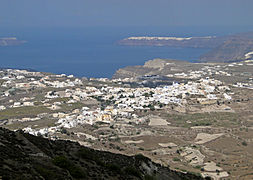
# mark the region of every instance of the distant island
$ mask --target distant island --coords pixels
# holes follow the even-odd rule
[[[27,42],[23,40],[19,40],[15,37],[7,37],[3,38],[0,38],[0,46],[13,46],[20,45],[25,43]]]
[[[213,48],[217,46],[217,44],[220,44],[224,42],[224,40],[219,38],[214,37],[216,36],[196,37],[157,37],[143,36],[137,37],[129,37],[122,40],[117,43],[121,45],[140,46],[138,45],[144,46],[142,45],[149,46],[164,46],[179,47],[183,47],[202,48]]]
[[[118,43],[119,45],[136,46],[167,46],[172,47],[193,48],[208,48],[211,50],[205,54],[201,55],[199,59],[200,62],[229,62],[240,61],[244,60],[248,58],[247,54],[253,52],[253,32],[249,32],[247,33],[243,33],[226,36],[216,37],[217,36],[195,37],[157,37],[143,36],[129,37],[119,41]]]

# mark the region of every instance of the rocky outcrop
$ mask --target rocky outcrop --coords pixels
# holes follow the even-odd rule
[[[155,60],[150,60],[146,62],[143,66],[130,66],[117,70],[115,74],[113,75],[113,79],[124,78],[135,78],[145,76],[154,75],[167,76],[168,74],[175,73],[180,73],[188,69],[197,69],[201,66],[203,65],[199,64],[195,64],[184,61],[179,60],[161,59],[153,59]]]
[[[23,133],[23,131],[13,132],[6,129],[0,128],[0,179],[33,179],[31,180],[42,179],[52,180],[59,179],[59,180],[66,179],[116,179],[152,179],[167,180],[171,179],[175,180],[186,179],[203,179],[200,177],[192,174],[173,171],[168,168],[152,162],[150,159],[142,155],[128,156],[99,151],[80,146],[78,143],[67,141],[53,141]]]
[[[146,62],[145,63],[143,67],[148,68],[157,68],[161,69],[164,68],[167,63],[167,61],[163,59],[153,59],[155,60],[150,60]]]
[[[151,75],[159,73],[162,69],[164,69],[167,64],[169,61],[170,60],[160,59],[153,59],[155,60],[150,60],[146,62],[145,63],[143,66],[130,66],[117,70],[113,77],[114,78],[125,78],[136,77],[146,75]]]
[[[113,79],[124,78],[136,77],[148,74],[153,74],[156,70],[156,68],[152,68],[140,66],[127,66],[129,67],[122,68],[116,71],[114,75],[113,74]]]

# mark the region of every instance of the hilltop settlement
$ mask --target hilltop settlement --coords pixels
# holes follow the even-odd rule
[[[112,79],[102,78],[78,78],[72,75],[37,72],[15,69],[0,69],[0,125],[5,128],[16,131],[21,130],[32,135],[43,137],[52,140],[68,140],[93,149],[127,155],[142,154],[156,163],[169,167],[175,171],[184,172],[190,172],[203,177],[210,177],[214,179],[253,179],[253,110],[253,67],[252,52],[248,52],[245,56],[245,60],[239,62],[223,63],[191,63],[182,61],[158,59],[148,61],[142,66],[127,67],[117,71]]]

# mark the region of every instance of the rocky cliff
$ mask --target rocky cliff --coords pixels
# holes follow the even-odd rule
[[[80,146],[78,143],[67,141],[53,141],[23,133],[23,131],[13,132],[6,129],[0,128],[0,179],[19,179],[26,180],[30,179],[34,180],[39,179],[50,179],[54,180],[57,179],[61,180],[66,179],[128,179],[152,179],[167,180],[171,179],[175,180],[186,179],[203,179],[192,174],[173,171],[168,168],[152,162],[149,158],[147,158],[142,155],[128,156],[99,151]]]
[[[132,37],[126,38],[118,42],[121,45],[140,46],[138,45],[153,46],[168,46],[172,47],[193,48],[210,48],[210,51],[203,55],[199,58],[199,62],[225,62],[238,61],[245,60],[245,55],[248,53],[253,51],[253,32],[249,32],[247,33],[242,33],[233,35],[218,37],[191,37],[187,38],[167,37]]]
[[[253,50],[253,38],[250,36],[239,36],[239,35],[232,38],[231,38],[226,41],[221,45],[213,49],[207,53],[202,55],[200,58],[200,61],[203,62],[228,62],[245,60],[246,56],[246,54],[252,52]]]
[[[117,43],[120,45],[140,46],[165,46],[176,47],[195,48],[212,48],[217,47],[217,46],[222,44],[226,39],[226,37],[218,37],[220,38],[214,37],[188,37],[184,38],[174,37],[130,37],[122,40]]]

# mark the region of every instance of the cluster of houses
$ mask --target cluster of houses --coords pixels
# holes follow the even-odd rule
[[[185,73],[186,72],[171,74],[166,75],[169,77],[181,78],[186,79],[197,79],[202,78],[208,76],[218,75],[227,76],[231,76],[231,73],[229,73],[223,70],[225,69],[227,65],[217,65],[215,66],[205,66],[199,70],[198,70],[195,71],[191,70]]]
[[[38,72],[32,72],[24,70],[18,70],[8,69],[0,72],[2,76],[0,79],[4,80],[1,85],[1,86],[7,90],[1,96],[11,96],[10,90],[14,88],[23,90],[31,87],[44,89],[50,87],[56,90],[54,90],[45,92],[44,100],[41,101],[42,105],[50,109],[52,113],[51,117],[57,120],[54,127],[39,129],[41,130],[34,130],[29,128],[25,128],[26,131],[34,134],[38,133],[43,135],[56,132],[63,128],[72,128],[82,124],[89,124],[91,125],[97,122],[111,123],[120,118],[124,118],[139,123],[141,118],[139,118],[136,112],[162,109],[172,104],[178,106],[183,106],[188,104],[190,100],[195,99],[202,104],[208,104],[205,102],[214,102],[220,99],[230,100],[233,98],[229,95],[230,91],[230,87],[224,85],[221,81],[209,78],[200,78],[195,81],[189,81],[186,83],[173,83],[172,85],[153,88],[143,87],[136,88],[116,87],[106,85],[102,87],[84,86],[82,80],[73,76],[73,75],[68,76],[64,74],[58,75],[48,75]],[[80,108],[68,113],[60,111],[62,103],[69,104],[80,103],[91,100],[97,100],[100,104],[95,108],[89,108],[84,105]],[[12,104],[7,107],[1,105],[0,110],[24,106],[36,106],[33,97],[26,97],[17,101],[9,100]],[[191,76],[200,77],[203,73],[212,72],[212,68],[205,67],[205,70],[190,72]],[[51,104],[50,101],[57,98],[68,98],[67,102],[61,102],[53,101]],[[118,83],[121,80],[111,80],[104,78],[97,80],[105,82],[109,81]]]
[[[66,89],[65,92],[60,91],[55,93],[51,91],[47,93],[46,97],[51,99],[61,97],[72,97],[71,103],[91,99],[96,99],[101,102],[101,106],[96,109],[91,109],[87,107],[83,107],[82,109],[77,109],[70,113],[66,114],[61,112],[52,114],[53,118],[58,119],[55,124],[56,126],[48,128],[43,128],[43,130],[33,130],[29,128],[24,129],[27,131],[34,134],[39,133],[43,135],[61,130],[63,128],[72,128],[84,124],[88,124],[92,125],[97,122],[101,122],[111,124],[119,118],[122,118],[134,121],[136,123],[140,123],[139,118],[136,112],[141,110],[151,110],[160,109],[170,104],[174,104],[179,106],[183,106],[187,104],[188,98],[192,97],[197,98],[201,102],[212,100],[223,99],[230,100],[232,99],[229,93],[230,90],[228,86],[224,86],[221,81],[210,79],[201,79],[196,82],[188,82],[187,84],[183,84],[174,83],[170,86],[151,88],[135,88],[109,87],[109,86],[100,88],[92,87],[86,87],[82,89],[79,88],[74,90]],[[103,103],[108,103],[103,107]]]
[[[82,85],[82,81],[80,79],[76,78],[74,78],[73,74],[68,76],[64,74],[58,75],[50,74],[52,75],[47,75],[43,73],[39,72],[33,72],[25,70],[11,69],[5,69],[1,71],[0,72],[1,78],[3,81],[0,87],[7,88],[11,87],[11,89],[15,88],[19,89],[38,88],[43,88],[50,87],[57,88],[74,87],[77,85]],[[4,94],[5,96],[9,96],[10,94],[7,90]],[[65,80],[57,80],[57,78],[61,78]]]
[[[238,82],[236,83],[232,86],[242,88],[253,89],[253,83],[246,83]]]

